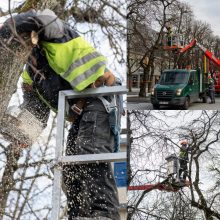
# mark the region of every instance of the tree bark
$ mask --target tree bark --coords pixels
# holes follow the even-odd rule
[[[148,93],[150,93],[152,88],[154,75],[154,63],[153,61],[151,67],[150,72],[150,76],[148,84]]]
[[[3,42],[0,42],[1,47],[0,54],[0,104],[0,132],[6,140],[12,143],[5,149],[6,157],[7,161],[5,166],[2,179],[0,183],[0,219],[2,219],[10,191],[14,188],[14,181],[13,176],[17,168],[17,162],[20,157],[20,149],[18,146],[19,142],[25,141],[25,137],[23,137],[18,131],[17,133],[15,127],[16,120],[13,120],[13,118],[6,114],[7,110],[11,97],[16,90],[19,77],[22,72],[23,67],[27,57],[29,53],[29,51],[21,46],[9,45],[9,48],[6,47]]]
[[[0,55],[0,104],[1,102],[0,109],[0,124],[2,121],[8,106],[10,100],[12,95],[16,90],[16,86],[24,64],[21,59],[10,52],[5,50],[1,48]]]
[[[194,158],[195,163],[196,167],[196,175],[195,180],[193,184],[197,193],[199,197],[199,203],[194,200],[191,201],[192,206],[196,207],[202,210],[203,210],[205,216],[207,220],[213,220],[213,216],[214,216],[219,219],[220,219],[220,214],[212,210],[211,209],[208,205],[206,200],[202,192],[199,187],[199,180],[200,182],[199,173],[200,172],[198,158]]]
[[[149,61],[147,65],[143,64],[143,61],[140,62],[142,62],[142,66],[144,70],[143,76],[143,80],[140,83],[140,88],[139,97],[146,97],[146,94],[147,82],[149,78],[151,66],[153,65],[154,59],[154,49],[152,49],[152,51],[149,57]]]
[[[127,147],[127,171],[128,179],[127,177],[128,181],[127,179],[128,183],[128,187],[129,186],[132,178],[131,176],[132,176],[131,166],[130,162],[131,148],[132,140],[131,133],[132,135],[131,124],[130,118],[131,116],[129,111],[127,114],[127,142],[128,140]]]
[[[7,162],[4,171],[3,175],[2,180],[0,183],[0,220],[3,219],[4,212],[9,194],[10,192],[13,188],[15,183],[13,178],[14,174],[18,167],[18,161],[20,157],[21,151],[21,150],[15,143],[11,144],[7,147],[7,156],[6,154]]]

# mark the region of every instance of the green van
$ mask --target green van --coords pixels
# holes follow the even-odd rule
[[[151,94],[151,101],[154,109],[158,109],[162,106],[177,106],[182,109],[187,110],[190,104],[190,103],[198,101],[199,97],[205,103],[207,102],[208,84],[204,82],[204,75],[198,70],[174,69],[170,70],[166,70],[162,72],[161,77],[158,83],[154,87]]]

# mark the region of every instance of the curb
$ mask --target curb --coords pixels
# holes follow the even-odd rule
[[[127,102],[139,102],[137,103],[144,102],[150,102],[150,97],[144,97],[132,96],[128,97],[130,96],[127,96]]]

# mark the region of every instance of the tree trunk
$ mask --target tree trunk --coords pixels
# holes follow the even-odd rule
[[[127,83],[127,87],[130,93],[132,90],[132,73],[130,63],[129,57],[130,57],[129,53],[129,49],[128,49],[127,64],[128,70]]]
[[[144,67],[143,79],[144,80],[140,81],[140,88],[139,97],[146,97],[146,90],[147,84],[147,80],[149,76],[150,66],[148,65],[145,69]]]
[[[132,135],[131,127],[131,123],[130,119],[131,115],[129,111],[127,114],[127,132],[128,138],[127,137],[128,142],[127,145],[127,171],[128,179],[127,177],[128,181],[127,179],[128,183],[128,187],[129,186],[132,178],[132,174],[130,161],[131,149],[132,140],[131,133]]]
[[[17,169],[18,165],[18,163],[17,163],[20,157],[21,149],[15,144],[10,144],[7,148],[7,156],[6,154],[7,161],[2,178],[2,180],[0,183],[0,220],[3,219],[4,212],[7,202],[8,197],[10,192],[13,188],[15,183],[13,178],[14,174]]]
[[[152,63],[150,71],[150,78],[148,84],[148,93],[150,93],[152,88],[154,75],[154,64]]]
[[[129,92],[132,92],[132,74],[128,72],[127,81],[127,87]]]
[[[144,65],[143,60],[145,59],[142,59],[142,66],[144,70],[143,76],[143,80],[140,83],[140,88],[139,97],[146,97],[146,92],[147,82],[149,78],[151,66],[153,65],[154,61],[154,51],[152,51],[149,57],[149,60],[147,65]]]
[[[15,92],[17,83],[23,67],[24,65],[21,59],[10,52],[5,50],[1,48],[0,57],[0,104],[1,102],[0,109],[0,124],[2,121],[8,106],[10,100],[13,93]]]
[[[0,104],[1,102],[0,109],[0,132],[4,137],[7,140],[11,143],[5,151],[6,157],[7,159],[6,164],[0,184],[0,219],[3,219],[4,212],[9,194],[12,189],[14,185],[13,175],[17,168],[17,162],[20,156],[20,149],[17,145],[18,139],[14,138],[14,135],[20,136],[14,131],[13,126],[13,120],[5,114],[10,100],[12,95],[16,90],[16,86],[24,65],[22,61],[24,61],[20,57],[25,57],[25,55],[19,57],[11,52],[5,48],[1,48],[0,55]]]
[[[211,207],[209,207],[205,198],[200,188],[199,187],[200,178],[199,173],[200,175],[200,169],[199,165],[198,158],[194,158],[195,165],[196,169],[196,173],[195,180],[193,183],[196,192],[199,197],[199,203],[192,201],[192,206],[197,207],[202,210],[203,210],[205,216],[207,220],[213,220],[213,216],[215,216],[220,219],[220,215],[216,212],[211,210]]]

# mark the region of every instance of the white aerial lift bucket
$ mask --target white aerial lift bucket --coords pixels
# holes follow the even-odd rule
[[[178,159],[176,155],[173,154],[165,158],[167,162],[167,174],[170,175],[177,174],[179,168],[178,167]]]
[[[22,109],[17,117],[18,121],[17,127],[20,131],[22,133],[26,136],[27,136],[29,140],[33,143],[35,142],[38,137],[42,132],[44,128],[43,124],[31,113],[27,110],[26,109]]]

